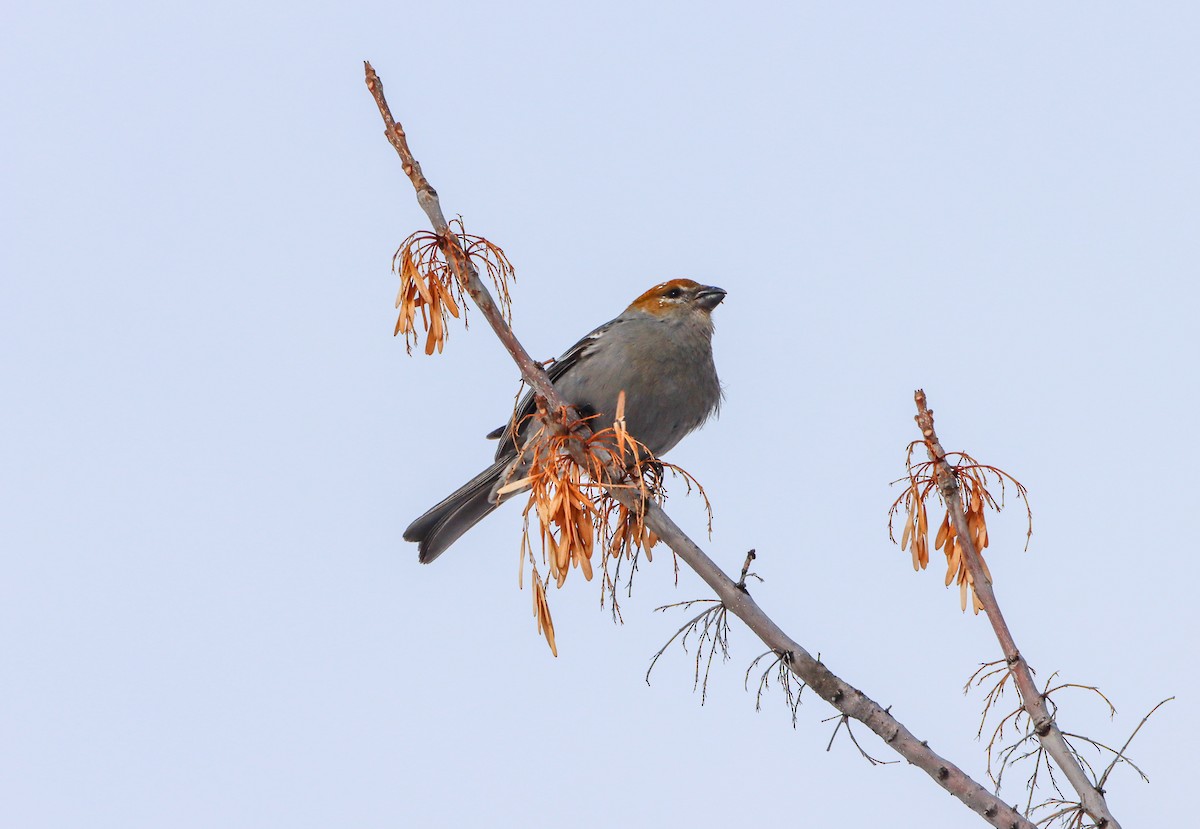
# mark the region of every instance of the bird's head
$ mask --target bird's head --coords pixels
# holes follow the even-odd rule
[[[641,295],[629,306],[626,313],[640,313],[662,318],[674,318],[700,315],[707,318],[715,307],[720,304],[726,295],[726,291],[718,287],[700,284],[690,279],[680,278],[658,284]]]

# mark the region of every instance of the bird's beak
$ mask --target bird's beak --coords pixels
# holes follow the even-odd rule
[[[698,304],[703,308],[710,311],[722,302],[725,297],[727,292],[723,289],[715,286],[705,286],[700,288],[696,295]]]

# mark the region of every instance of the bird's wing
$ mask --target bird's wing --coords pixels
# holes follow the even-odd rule
[[[524,395],[518,404],[511,421],[487,434],[487,439],[502,439],[496,453],[496,461],[503,456],[515,454],[518,443],[518,437],[525,424],[536,412],[536,405],[532,390]],[[620,320],[613,320],[595,329],[576,343],[553,362],[547,369],[547,374],[552,384],[587,358],[597,340],[614,325],[619,324]]]

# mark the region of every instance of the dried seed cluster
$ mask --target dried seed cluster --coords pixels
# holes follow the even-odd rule
[[[453,258],[463,269],[470,265],[485,270],[496,289],[498,303],[506,319],[511,316],[510,278],[515,278],[514,269],[502,249],[482,237],[467,234],[460,218],[450,222],[450,231],[446,236],[425,232],[414,233],[401,244],[393,258],[393,269],[401,279],[395,305],[399,311],[394,334],[404,334],[406,349],[410,352],[417,339],[417,315],[420,311],[421,326],[426,333],[424,351],[427,355],[442,351],[448,332],[449,317],[459,318],[461,306],[465,324],[465,307],[463,288],[449,262]]]
[[[551,649],[557,654],[552,621],[544,589],[552,579],[560,589],[572,568],[578,568],[589,582],[594,574],[592,559],[597,543],[601,550],[600,568],[605,572],[601,596],[614,585],[606,570],[609,562],[635,558],[642,551],[649,558],[658,537],[644,525],[644,505],[651,500],[661,504],[665,500],[664,471],[682,476],[690,489],[694,485],[703,496],[703,488],[687,473],[673,465],[660,462],[625,430],[625,396],[620,394],[614,426],[581,438],[577,428],[587,421],[569,421],[564,410],[554,418],[546,418],[525,445],[525,457],[529,458],[529,472],[524,478],[507,483],[501,492],[529,488],[529,499],[525,509],[525,529],[521,541],[522,583],[525,560],[531,563],[535,585],[534,610],[539,632],[544,634]],[[549,571],[544,579],[540,576],[529,525],[530,516],[536,514],[542,561]],[[630,509],[610,494],[619,489],[635,491],[640,506]],[[623,480],[612,482],[606,469],[611,462],[626,472]]]
[[[1031,516],[1025,487],[1009,475],[993,466],[980,464],[966,453],[950,453],[946,459],[957,483],[969,536],[979,556],[983,571],[990,581],[991,575],[982,553],[989,543],[985,509],[999,512],[1002,508],[1006,480],[1015,485],[1018,497],[1025,502],[1031,534]],[[943,499],[935,477],[936,462],[928,461],[913,465],[914,448],[926,446],[923,440],[909,444],[906,464],[908,468],[907,486],[904,493],[896,499],[889,512],[889,534],[894,542],[893,523],[896,514],[902,509],[906,512],[906,520],[900,543],[902,549],[910,550],[914,570],[925,569],[929,562],[929,522],[925,502],[932,493]],[[942,550],[947,559],[946,586],[958,583],[961,608],[966,611],[969,593],[974,614],[983,608],[974,592],[973,579],[965,561],[963,544],[948,507],[934,538],[934,549]],[[988,483],[993,478],[1000,483],[1001,499],[997,500],[988,489]]]

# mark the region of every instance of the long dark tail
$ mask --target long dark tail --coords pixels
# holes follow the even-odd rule
[[[428,563],[434,560],[468,530],[499,506],[489,500],[489,496],[497,481],[512,458],[506,457],[492,465],[411,523],[404,533],[404,540],[419,543],[419,562]]]

